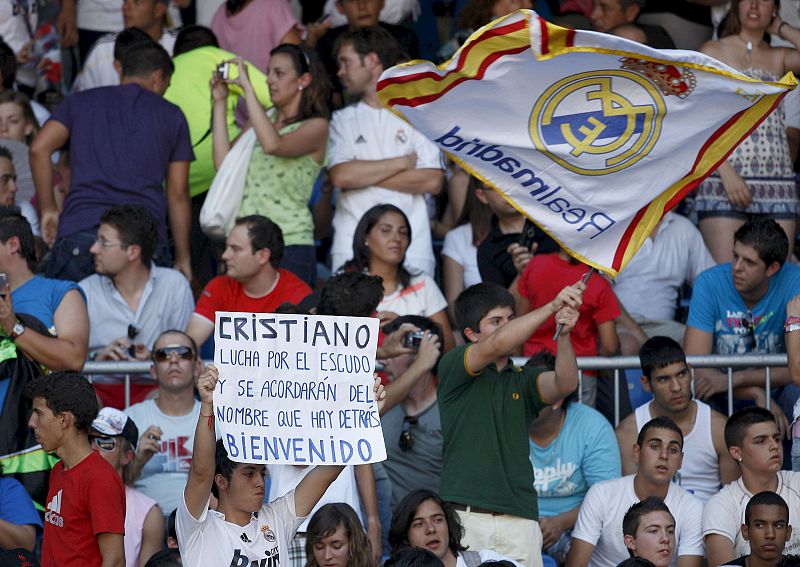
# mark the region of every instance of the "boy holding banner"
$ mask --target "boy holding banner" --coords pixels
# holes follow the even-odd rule
[[[563,289],[551,302],[521,317],[514,319],[514,299],[506,289],[495,284],[477,284],[462,292],[455,304],[458,325],[469,344],[450,350],[439,363],[438,398],[444,446],[440,495],[455,506],[465,530],[464,543],[473,549],[491,548],[529,567],[540,567],[542,536],[539,526],[533,470],[529,458],[528,431],[533,420],[543,408],[558,401],[578,387],[578,368],[570,334],[577,321],[585,284],[579,281]],[[562,324],[557,341],[557,354],[554,372],[538,368],[517,368],[508,356],[519,348],[532,333],[555,314],[557,324]]]
[[[264,478],[266,470],[263,464],[239,464],[230,460],[221,441],[215,442],[213,393],[219,377],[216,367],[208,365],[196,384],[202,403],[196,429],[192,464],[183,499],[177,510],[176,530],[184,564],[200,567],[239,566],[280,567],[282,557],[287,566],[289,544],[296,530],[344,467],[337,465],[320,465],[309,472],[295,490],[272,502],[264,504],[265,487]],[[376,381],[374,392],[380,409],[386,396],[382,386]],[[212,492],[220,501],[216,511],[208,509]]]

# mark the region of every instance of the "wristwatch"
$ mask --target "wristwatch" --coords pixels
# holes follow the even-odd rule
[[[21,321],[17,320],[11,331],[10,336],[11,340],[15,340],[19,336],[25,331],[25,327]]]

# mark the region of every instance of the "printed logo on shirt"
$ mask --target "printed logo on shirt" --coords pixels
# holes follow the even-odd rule
[[[275,533],[270,529],[268,525],[264,524],[265,525],[260,526],[260,530],[265,540],[271,543],[275,543],[276,539]]]
[[[250,560],[247,555],[240,549],[235,549],[230,565],[230,567],[279,567],[280,563],[278,547],[277,546],[264,552],[267,557],[260,559]]]
[[[554,466],[534,467],[534,486],[539,497],[561,497],[573,495],[577,489],[577,484],[570,479],[578,467],[577,463],[570,462],[563,462],[559,456]]]
[[[366,143],[366,139],[362,136],[364,135],[359,135],[356,140],[355,143],[357,144]]]
[[[188,436],[178,436],[162,440],[161,455],[163,459],[162,468],[162,472],[187,472],[191,469],[192,452],[185,446],[191,437]]]
[[[396,134],[396,138],[395,139],[397,144],[402,144],[406,143],[408,138],[406,133],[404,129],[399,129]]]
[[[62,490],[59,490],[58,492],[47,505],[47,511],[45,515],[45,521],[57,527],[63,527],[64,523],[64,519],[61,515],[60,517],[62,501]]]

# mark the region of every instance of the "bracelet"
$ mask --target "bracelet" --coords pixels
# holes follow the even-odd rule
[[[800,316],[787,316],[785,321],[785,325],[789,325],[795,323],[800,323]]]
[[[214,416],[213,411],[212,414],[208,415],[207,415],[200,413],[200,416],[203,417],[209,418],[213,418]]]
[[[800,331],[800,323],[790,323],[792,324],[787,324],[785,327],[785,333],[789,333],[797,331]]]
[[[777,32],[777,34],[780,38],[785,39],[783,35],[782,30],[785,25],[789,25],[788,22],[784,21],[779,25]]]

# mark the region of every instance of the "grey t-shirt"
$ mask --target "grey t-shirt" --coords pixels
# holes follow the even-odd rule
[[[392,483],[392,506],[394,506],[411,491],[422,488],[438,492],[442,469],[442,452],[443,440],[438,403],[435,402],[416,416],[416,423],[409,423],[409,432],[414,441],[411,450],[404,451],[400,448],[399,441],[406,415],[405,409],[402,403],[389,410],[382,418],[382,424],[387,453],[387,459],[384,466]]]

